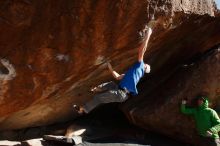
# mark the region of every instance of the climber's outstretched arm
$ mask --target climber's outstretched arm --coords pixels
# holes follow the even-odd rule
[[[121,80],[124,76],[124,74],[120,74],[122,75],[118,74],[115,70],[113,70],[112,66],[108,61],[107,66],[108,64],[108,68],[111,73],[116,80]]]
[[[138,61],[141,62],[143,61],[145,52],[148,45],[149,40],[152,33],[152,29],[150,28],[145,28],[143,31],[143,33],[146,33],[144,40],[144,42],[140,47],[138,51]]]

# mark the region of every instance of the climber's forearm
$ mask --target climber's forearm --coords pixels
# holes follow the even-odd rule
[[[150,37],[152,33],[152,29],[150,28],[148,28],[147,33],[145,37],[144,42],[140,47],[138,51],[138,60],[139,62],[143,61],[144,55],[148,46],[148,44]],[[144,31],[146,31],[145,29]]]
[[[120,75],[121,74],[119,74],[115,71],[111,71],[111,73],[116,80]]]
[[[121,80],[123,78],[124,74],[121,75],[112,69],[110,71],[113,76],[116,80]]]
[[[110,63],[108,63],[108,68],[111,73],[116,80],[121,80],[124,76],[124,74],[121,74],[121,75],[114,70],[113,69]]]

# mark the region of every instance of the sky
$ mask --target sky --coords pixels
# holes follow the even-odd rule
[[[220,0],[215,0],[217,4],[218,9],[220,9]]]

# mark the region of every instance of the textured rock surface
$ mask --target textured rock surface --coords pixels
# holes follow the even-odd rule
[[[196,135],[195,124],[192,119],[192,118],[182,115],[179,110],[180,108],[180,103],[181,99],[188,98],[189,102],[196,96],[201,93],[207,93],[210,99],[211,103],[211,107],[218,110],[219,106],[220,88],[219,82],[220,80],[220,48],[218,52],[214,53],[206,59],[199,62],[193,66],[184,68],[185,67],[180,68],[166,81],[154,89],[161,92],[152,92],[147,94],[142,92],[142,96],[137,99],[130,100],[123,108],[126,109],[126,113],[130,113],[128,116],[130,120],[134,123],[142,127],[155,131],[190,142],[199,145],[198,141],[198,137]],[[145,88],[149,84],[144,84],[141,89]]]
[[[176,69],[179,65],[198,52],[202,52],[219,42],[220,38],[219,19],[213,17],[215,10],[213,6],[213,1],[195,0],[194,1],[188,0],[161,0],[157,1],[129,0],[110,0],[88,1],[68,0],[64,1],[60,0],[55,1],[51,0],[8,0],[4,1],[0,1],[0,57],[7,59],[14,68],[16,76],[10,80],[1,79],[0,100],[0,129],[15,129],[33,126],[43,125],[67,120],[76,116],[72,114],[71,108],[73,103],[82,104],[91,98],[92,94],[88,92],[90,87],[98,84],[111,78],[110,74],[106,71],[106,67],[102,63],[107,59],[113,60],[113,66],[120,72],[124,71],[136,58],[136,47],[140,44],[139,31],[147,24],[154,28],[154,31],[146,57],[146,61],[152,64],[152,74],[146,80],[147,89],[145,95],[155,88],[168,78]],[[8,74],[4,66],[1,66],[1,75]],[[177,85],[173,85],[168,88],[172,88]],[[138,104],[133,105],[138,108]],[[145,121],[140,121],[139,125]],[[138,113],[146,114],[141,111]],[[146,102],[149,100],[145,98]]]
[[[165,144],[168,146],[184,146],[186,145],[171,138],[165,137],[167,136],[146,132],[145,130],[138,128],[129,122],[123,113],[117,108],[117,104],[111,104],[109,105],[103,106],[94,111],[90,114],[81,118],[77,119],[73,122],[62,123],[49,126],[41,127],[29,128],[15,131],[7,134],[4,132],[0,132],[0,145],[9,145],[5,141],[1,141],[1,139],[5,139],[17,141],[22,141],[21,146],[33,145],[34,146],[57,146],[59,145],[64,146],[64,144],[59,142],[51,141],[44,141],[38,137],[46,137],[42,135],[49,135],[50,133],[50,137],[46,136],[51,140],[51,139],[63,137],[65,135],[70,138],[74,135],[81,136],[84,143],[92,142],[94,144],[86,144],[89,145],[98,145],[102,143],[106,145],[114,145],[111,143],[125,143],[123,145],[130,143],[134,144],[155,145],[160,145]],[[114,117],[114,120],[111,118]],[[13,136],[13,134],[17,134]],[[19,144],[15,145],[19,146]],[[2,134],[5,133],[5,135]]]
[[[22,143],[14,141],[13,141],[0,141],[0,145],[9,146],[14,146],[18,145],[18,146]]]

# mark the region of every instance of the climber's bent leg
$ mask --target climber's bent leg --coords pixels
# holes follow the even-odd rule
[[[106,82],[101,84],[96,87],[92,88],[91,91],[96,92],[102,92],[108,90],[113,90],[118,88],[118,86],[115,82],[111,81],[110,82]]]
[[[84,109],[85,113],[88,113],[101,104],[107,103],[118,102],[123,102],[127,100],[128,99],[128,95],[123,91],[119,89],[115,89],[117,90],[110,90],[100,94],[98,94],[91,100],[82,107]]]

